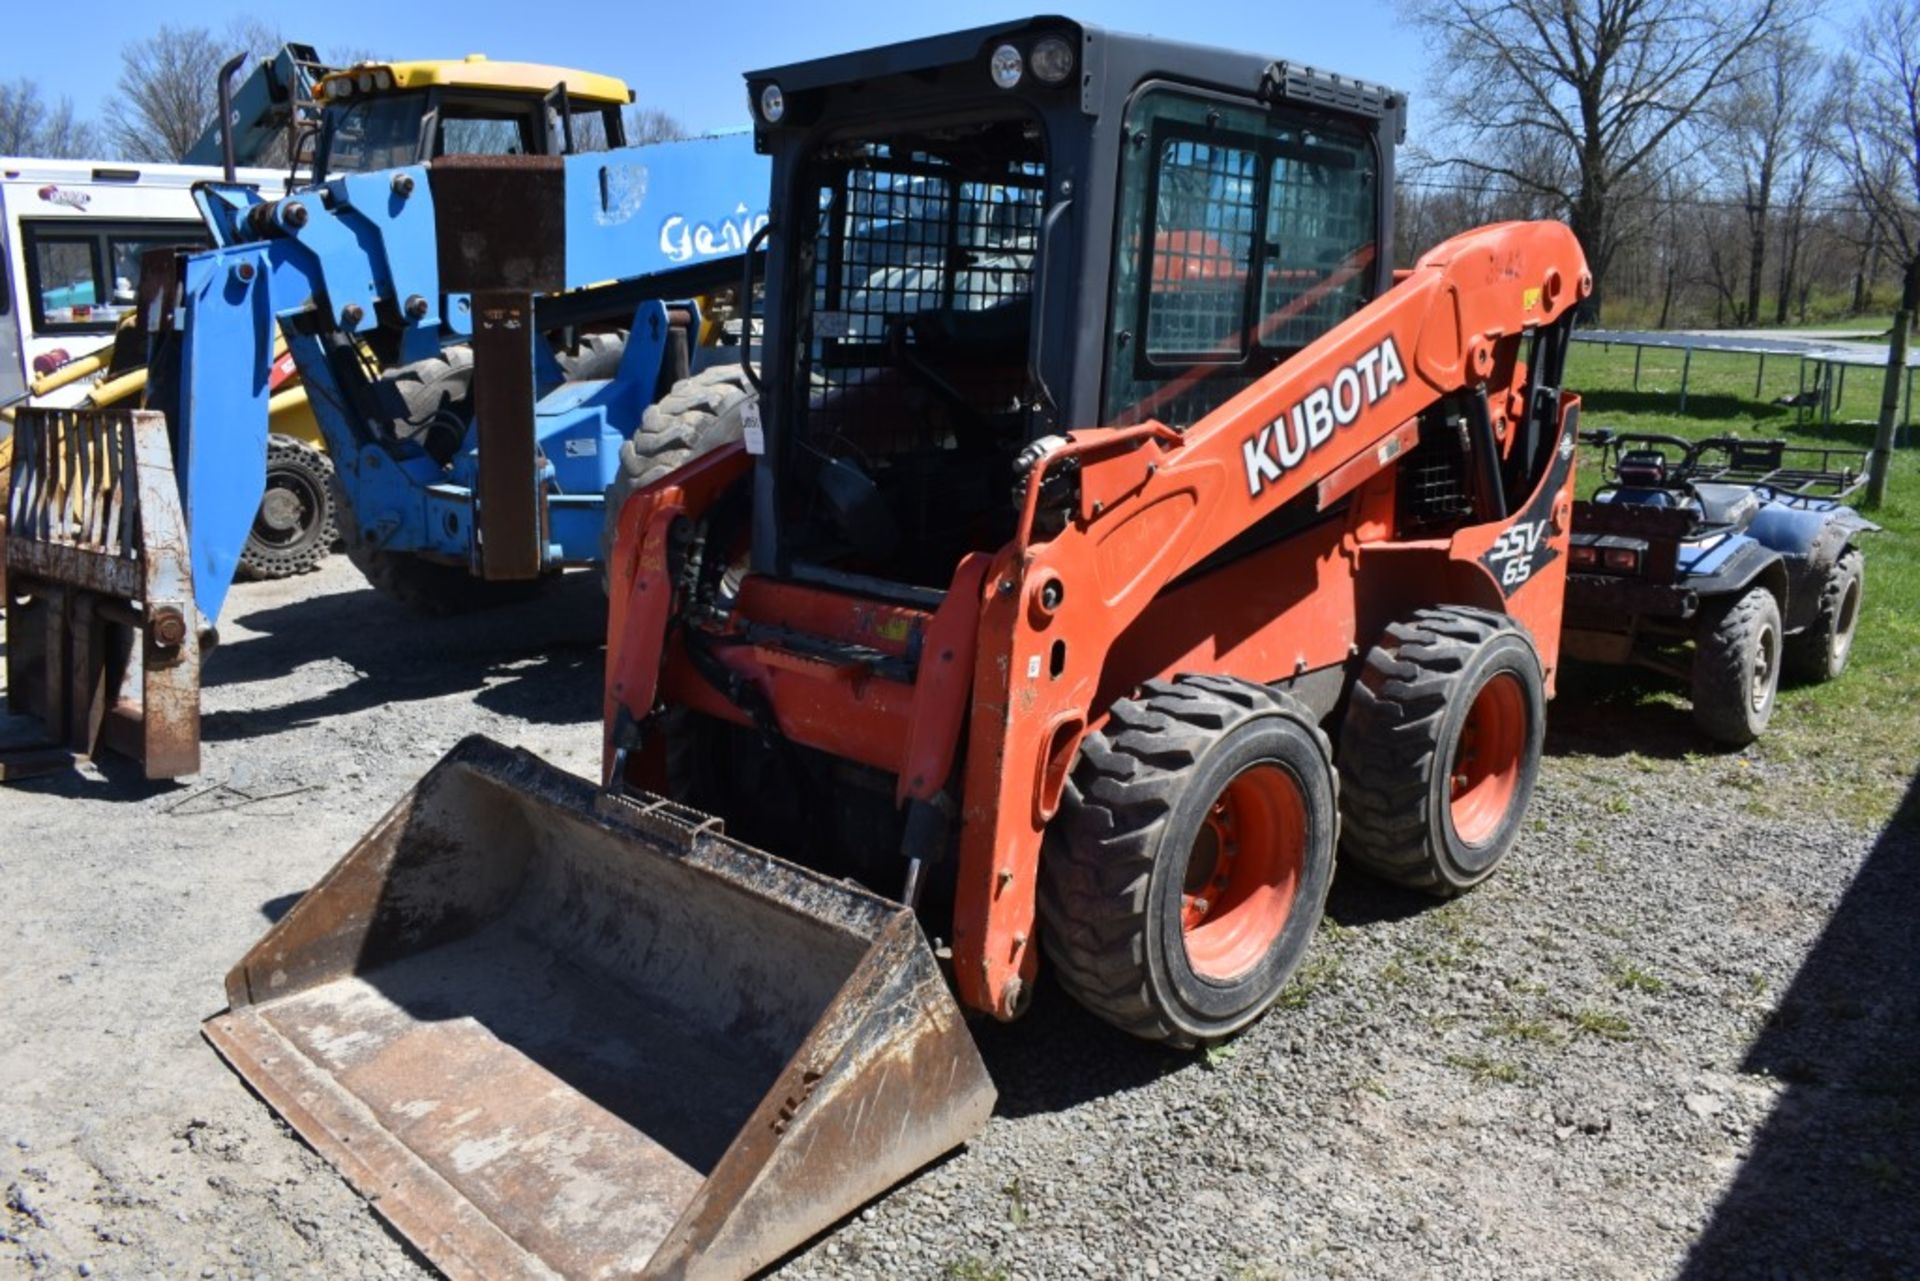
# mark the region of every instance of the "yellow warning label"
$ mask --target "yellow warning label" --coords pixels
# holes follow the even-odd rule
[[[1542,290],[1539,286],[1523,291],[1523,310],[1530,310],[1539,308],[1542,298]]]

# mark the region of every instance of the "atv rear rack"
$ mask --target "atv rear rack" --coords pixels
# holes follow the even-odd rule
[[[1791,445],[1784,440],[1721,436],[1692,441],[1671,435],[1648,433],[1616,433],[1604,428],[1581,431],[1581,443],[1599,448],[1602,473],[1611,475],[1621,454],[1633,449],[1677,450],[1678,459],[1668,461],[1668,484],[1675,485],[1691,482],[1738,484],[1768,488],[1781,498],[1844,499],[1864,485],[1866,452],[1852,449]]]

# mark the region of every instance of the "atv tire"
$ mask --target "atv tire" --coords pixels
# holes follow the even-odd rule
[[[266,466],[266,483],[261,506],[239,558],[237,577],[249,580],[270,580],[290,577],[315,569],[337,540],[335,475],[331,461],[322,450],[296,438],[277,434],[269,438]]]
[[[1804,631],[1785,640],[1786,671],[1797,680],[1816,684],[1837,678],[1846,668],[1864,596],[1864,560],[1858,548],[1848,547],[1829,570],[1821,586],[1817,617]]]
[[[1765,730],[1773,709],[1782,664],[1781,619],[1778,604],[1769,589],[1756,585],[1734,600],[1703,609],[1699,622],[1692,671],[1691,692],[1693,721],[1706,735],[1727,746],[1740,747],[1751,743]]]
[[[1310,712],[1288,694],[1225,676],[1188,676],[1148,683],[1137,696],[1114,703],[1107,725],[1084,741],[1043,854],[1038,895],[1049,963],[1065,988],[1097,1017],[1142,1038],[1185,1048],[1226,1037],[1255,1021],[1281,995],[1301,961],[1323,913],[1338,835],[1338,792],[1329,743]]]
[[[1462,893],[1490,877],[1514,846],[1537,778],[1544,739],[1545,693],[1537,652],[1521,627],[1506,615],[1459,605],[1418,610],[1409,621],[1393,624],[1368,654],[1352,692],[1339,736],[1344,850],[1357,864],[1388,880],[1447,898]]]
[[[601,547],[603,563],[610,559],[621,512],[628,497],[688,463],[743,436],[746,406],[758,398],[742,367],[732,361],[708,368],[676,383],[664,397],[646,409],[639,428],[621,448],[618,474],[608,489]]]

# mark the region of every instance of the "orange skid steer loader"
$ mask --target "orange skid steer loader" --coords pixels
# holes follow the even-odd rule
[[[1018,1017],[1044,966],[1096,1014],[1141,1037],[1188,1047],[1231,1035],[1267,1011],[1297,968],[1319,921],[1339,849],[1381,875],[1446,896],[1486,879],[1513,845],[1533,787],[1557,656],[1578,408],[1560,384],[1574,307],[1592,288],[1577,242],[1557,223],[1491,225],[1390,270],[1392,161],[1405,107],[1390,91],[1268,58],[1133,38],[1044,17],[749,74],[758,146],[774,158],[763,327],[752,390],[703,374],[650,410],[612,494],[605,776],[598,788],[485,740],[470,740],[432,772],[236,967],[208,1036],[249,1082],[439,1265],[455,1276],[736,1276],[762,1267],[979,1129],[994,1093],[960,1013]]]

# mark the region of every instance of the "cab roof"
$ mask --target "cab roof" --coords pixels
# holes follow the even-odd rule
[[[622,106],[635,100],[627,83],[613,76],[581,70],[526,62],[489,60],[484,54],[469,54],[463,59],[436,59],[405,61],[371,61],[335,71],[320,79],[315,96],[326,101],[331,83],[343,80],[357,82],[361,74],[385,71],[391,76],[393,91],[435,87],[542,95],[564,82],[570,101]]]

